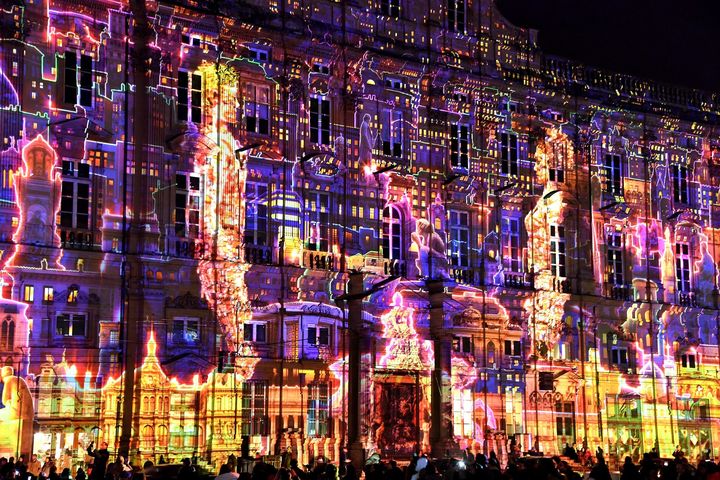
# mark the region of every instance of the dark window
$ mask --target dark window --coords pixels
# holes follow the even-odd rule
[[[261,381],[243,382],[241,402],[242,435],[267,435],[268,430],[267,405],[267,383]]]
[[[399,260],[403,258],[402,235],[402,221],[400,213],[396,207],[388,206],[383,211],[383,257],[387,259]]]
[[[688,170],[687,166],[681,165],[672,165],[673,193],[675,202],[687,204],[689,195],[688,186]]]
[[[85,106],[92,106],[93,73],[93,61],[91,56],[82,54],[80,61],[80,105]]]
[[[623,250],[622,233],[618,232],[611,232],[607,238],[607,270],[609,282],[614,285],[624,285],[624,271]]]
[[[676,265],[676,288],[678,292],[691,292],[691,272],[690,265],[691,261],[690,254],[690,247],[688,243],[675,243]]]
[[[451,128],[450,148],[451,152],[451,163],[453,167],[468,169],[469,163],[470,130],[468,125],[460,124],[453,124]]]
[[[402,112],[395,110],[390,110],[386,112],[386,122],[383,126],[383,155],[392,156],[397,158],[402,157],[403,123]]]
[[[469,267],[470,236],[469,213],[464,211],[459,211],[451,210],[449,214],[450,222],[450,241],[448,247],[448,253],[450,257],[452,265],[459,267]]]
[[[330,145],[330,100],[322,97],[312,97],[310,100],[310,138],[311,142],[326,145]]]
[[[563,226],[551,225],[550,228],[550,237],[551,243],[550,247],[551,263],[551,269],[554,276],[561,277],[566,277],[566,246]]]
[[[381,0],[381,13],[386,16],[396,17],[395,18],[399,17],[400,11],[400,0]]]
[[[623,194],[622,158],[620,155],[614,154],[606,154],[604,158],[604,163],[603,168],[606,184],[606,191],[614,196]]]
[[[314,325],[315,326],[308,326],[307,331],[307,342],[309,345],[320,346],[329,346],[329,327],[318,326]]]
[[[518,138],[516,134],[504,132],[500,136],[500,141],[501,173],[505,175],[518,175]]]
[[[522,250],[520,233],[521,221],[519,218],[502,218],[502,225],[503,255],[503,262],[506,269],[511,272],[520,273],[523,271],[522,258]]]
[[[270,132],[269,126],[270,116],[270,87],[251,84],[247,84],[245,95],[245,125],[248,132],[267,136]]]
[[[65,55],[64,102],[69,104],[76,105],[78,93],[77,74],[77,53],[73,51],[66,51]]]
[[[328,435],[328,424],[330,407],[329,400],[329,389],[327,384],[313,384],[309,386],[307,409],[307,428],[309,437],[322,437]]]
[[[466,23],[466,0],[448,0],[447,6],[448,10],[448,30],[460,33],[465,33]]]
[[[79,336],[85,336],[86,328],[86,319],[85,315],[77,314],[61,314],[56,317],[56,325],[57,335],[78,337]]]

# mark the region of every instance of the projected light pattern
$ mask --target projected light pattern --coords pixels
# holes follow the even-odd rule
[[[656,446],[664,457],[678,445],[693,459],[719,455],[718,300],[720,141],[715,127],[720,111],[717,96],[665,86],[545,56],[536,48],[535,33],[509,25],[489,1],[452,3],[467,15],[415,2],[400,13],[391,6],[314,0],[284,6],[253,0],[250,10],[222,0],[212,13],[193,3],[46,0],[2,7],[0,56],[0,358],[2,385],[0,456],[49,452],[79,466],[88,442],[108,441],[113,455],[121,450],[136,462],[193,458],[214,465],[244,451],[273,456],[287,449],[304,464],[320,455],[338,461],[349,440],[348,419],[358,417],[361,447],[401,459],[419,451],[467,448],[506,459],[510,435],[523,447],[558,454],[568,442],[603,447],[611,458],[636,457]],[[359,409],[350,410],[350,358],[360,358]],[[352,270],[363,273],[362,301],[345,301]],[[439,423],[451,438],[430,438]]]

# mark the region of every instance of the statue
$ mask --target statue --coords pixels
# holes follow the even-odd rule
[[[363,115],[363,120],[360,127],[359,152],[359,168],[369,174],[372,170],[372,151],[378,136],[377,132],[373,133],[370,124],[371,116],[367,113]]]
[[[14,367],[4,366],[0,371],[0,378],[2,382],[2,403],[5,408],[0,408],[0,455],[6,455],[29,454],[32,446],[33,424],[34,410],[32,397],[29,388],[24,380],[14,375]]]
[[[448,265],[446,254],[446,247],[445,242],[442,238],[435,230],[432,224],[425,219],[420,219],[416,221],[416,231],[411,234],[412,241],[417,245],[418,251],[418,257],[416,261],[416,265],[421,275],[428,278],[449,280]]]

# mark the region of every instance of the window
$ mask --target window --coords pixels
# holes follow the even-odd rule
[[[246,187],[246,195],[245,200],[246,204],[245,217],[245,243],[258,246],[265,246],[267,243],[267,222],[268,218],[267,195],[267,184],[263,184],[254,182],[247,182]]]
[[[82,54],[80,60],[80,105],[85,106],[92,106],[93,73],[93,61],[91,56]]]
[[[198,317],[174,317],[172,327],[172,341],[174,344],[187,345],[198,345],[200,342],[200,322]]]
[[[385,84],[389,89],[398,90],[405,90],[406,85],[404,81],[400,78],[392,77],[386,77],[385,80]]]
[[[522,350],[521,341],[505,340],[504,345],[505,351],[505,355],[512,356],[521,356]]]
[[[57,335],[78,337],[85,336],[86,328],[86,316],[82,314],[61,314],[56,317],[56,329]]]
[[[465,0],[448,0],[447,6],[448,10],[448,30],[460,33],[465,33],[466,4]]]
[[[604,158],[603,170],[606,183],[606,191],[613,196],[622,195],[623,191],[622,160],[620,155],[614,154],[606,154]]]
[[[23,301],[27,303],[33,303],[34,301],[34,286],[32,285],[24,285],[23,292]]]
[[[178,71],[178,99],[177,104],[178,108],[177,115],[179,121],[186,121],[190,120],[195,123],[200,123],[202,119],[202,76],[198,73],[190,73],[186,71]]]
[[[455,435],[465,438],[470,438],[474,435],[473,408],[473,393],[471,389],[466,388],[464,389],[452,389],[453,401],[453,426]]]
[[[75,105],[77,101],[78,92],[77,77],[77,53],[73,51],[65,51],[65,58],[64,83],[64,103]]]
[[[611,232],[607,238],[607,263],[608,281],[613,285],[624,285],[624,270],[622,233],[618,232]]]
[[[68,289],[67,296],[67,303],[70,304],[76,304],[78,301],[79,294],[79,290],[77,286],[72,286]]]
[[[628,352],[627,348],[619,347],[612,347],[610,351],[610,360],[612,364],[620,367],[627,368],[628,364]]]
[[[393,206],[388,206],[383,211],[383,257],[387,259],[402,259],[403,255],[402,238],[402,220],[399,210]]]
[[[396,158],[402,157],[403,121],[402,112],[397,110],[386,110],[386,121],[383,127],[382,133],[383,137],[383,154],[389,156],[398,157]]]
[[[175,214],[175,232],[177,236],[186,237],[197,238],[199,234],[201,198],[201,179],[198,175],[179,172],[176,175]]]
[[[450,239],[448,251],[452,265],[459,267],[469,267],[470,232],[469,225],[469,212],[450,210]]]
[[[324,326],[312,325],[307,326],[307,341],[308,345],[321,346],[329,346],[330,342],[329,333],[329,328]]]
[[[505,175],[518,175],[518,138],[516,134],[512,133],[503,132],[500,137],[501,173]]]
[[[43,303],[45,304],[49,304],[53,302],[54,300],[54,291],[53,287],[49,286],[45,286],[44,288],[43,286]]]
[[[551,268],[552,274],[558,277],[566,277],[566,254],[565,231],[563,226],[554,225],[550,225],[550,242]]]
[[[673,193],[674,201],[683,204],[687,204],[689,195],[688,188],[688,167],[684,165],[672,165]]]
[[[247,132],[263,135],[268,135],[270,132],[269,126],[270,114],[270,87],[251,84],[246,84],[245,95],[245,125]]]
[[[90,188],[89,184],[68,180],[63,180],[61,190],[60,223],[61,227],[84,229],[89,229],[89,218]]]
[[[267,340],[266,324],[262,323],[256,323],[248,322],[243,325],[244,341],[249,342],[261,343],[265,343]]]
[[[556,416],[556,434],[560,436],[573,437],[574,435],[573,415],[574,411],[574,406],[572,402],[556,402],[555,406]]]
[[[15,321],[9,316],[7,316],[0,325],[0,350],[10,351],[14,349]]]
[[[264,62],[262,63],[268,62],[271,56],[270,54],[270,50],[267,48],[259,46],[253,46],[249,48],[249,57],[259,62]]]
[[[249,382],[244,382],[242,388],[242,401],[241,410],[242,426],[241,425],[242,435],[267,435],[267,428],[268,424],[267,415],[267,383],[262,381],[253,381]]]
[[[324,63],[319,62],[315,62],[313,63],[312,72],[327,75],[330,73],[330,69],[328,65]]]
[[[311,192],[305,197],[306,225],[307,246],[310,250],[328,252],[329,248],[330,218],[330,197],[328,193],[318,192]]]
[[[688,243],[676,243],[675,247],[676,259],[676,291],[688,293],[691,291],[690,247]]]
[[[395,17],[395,18],[399,17],[400,11],[400,0],[381,0],[381,14],[387,16]]]
[[[696,355],[687,353],[681,356],[681,364],[683,368],[688,368],[693,369],[697,368],[696,357]]]
[[[453,340],[453,348],[455,352],[469,354],[473,353],[473,346],[472,337],[466,336],[456,336]]]
[[[315,96],[310,99],[310,142],[326,145],[330,145],[330,100],[320,96]]]
[[[329,399],[327,384],[312,384],[308,387],[307,418],[307,432],[310,437],[322,437],[328,435]]]
[[[454,167],[468,169],[469,167],[469,151],[470,139],[469,126],[466,124],[455,124],[451,126],[450,150],[451,148],[451,165]]]
[[[108,342],[110,346],[117,346],[119,343],[119,331],[117,330],[111,330],[109,333],[109,338]]]
[[[504,268],[511,272],[519,273],[523,272],[521,239],[520,235],[521,221],[519,218],[502,218],[502,225],[503,257]]]

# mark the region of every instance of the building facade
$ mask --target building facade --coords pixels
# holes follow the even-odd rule
[[[288,449],[304,462],[319,455],[339,460],[352,439],[368,454],[377,451],[400,458],[440,445],[506,454],[511,436],[526,449],[557,453],[569,442],[602,447],[615,459],[656,448],[665,456],[679,445],[690,457],[718,456],[720,445],[720,319],[717,282],[720,165],[719,96],[600,70],[545,55],[537,49],[535,32],[508,24],[490,0],[269,1],[158,2],[34,0],[3,5],[0,47],[0,263],[2,270],[0,361],[3,365],[0,453],[37,452],[80,459],[88,442],[107,441],[113,451],[129,449],[135,458],[178,460],[191,455],[212,463],[242,451],[272,455]]]

